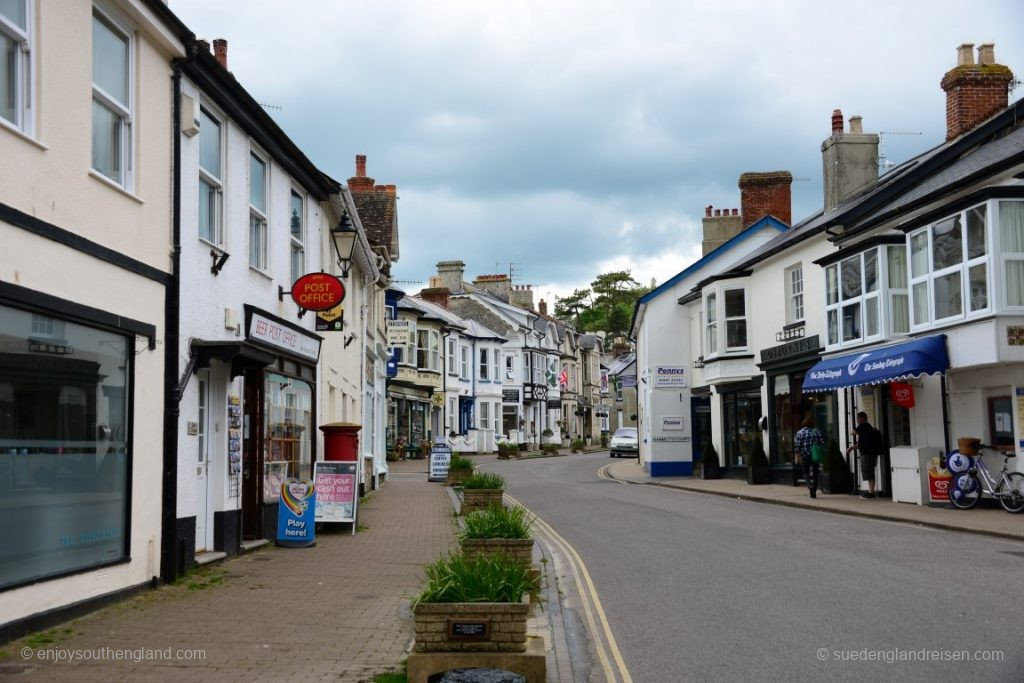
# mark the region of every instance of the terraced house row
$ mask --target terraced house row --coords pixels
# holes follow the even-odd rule
[[[728,473],[741,474],[758,437],[765,446],[776,482],[796,482],[793,436],[807,416],[845,451],[858,411],[884,434],[887,453],[877,474],[879,490],[887,495],[899,487],[892,481],[956,448],[958,437],[975,437],[1010,455],[1024,450],[1024,101],[1009,102],[1013,73],[995,61],[994,45],[961,45],[956,63],[940,80],[946,95],[947,138],[922,154],[879,174],[878,135],[865,132],[861,118],[832,113],[830,133],[821,145],[824,193],[822,210],[794,222],[790,218],[790,173],[743,173],[739,179],[741,210],[706,209],[704,256],[637,302],[633,326],[637,342],[642,463],[652,475],[689,475],[706,439],[711,439]],[[1019,456],[1010,467],[1024,468]]]
[[[206,42],[197,38],[160,0],[74,0],[58,3],[10,0],[0,4],[0,218],[0,513],[0,635],[4,640],[183,573],[196,562],[231,554],[273,536],[281,481],[306,476],[324,447],[319,425],[344,421],[360,427],[357,459],[364,488],[377,487],[388,472],[385,456],[387,350],[384,307],[392,263],[399,258],[395,187],[375,184],[361,155],[347,185],[318,169],[231,74],[225,40]],[[340,279],[347,293],[340,307],[318,313],[301,309],[289,294],[298,277],[319,271]]]

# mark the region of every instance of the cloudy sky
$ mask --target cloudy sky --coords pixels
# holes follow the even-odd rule
[[[353,175],[355,154],[368,155],[368,175],[398,186],[401,258],[394,271],[398,280],[426,281],[438,260],[465,260],[468,275],[507,271],[514,262],[519,282],[533,284],[542,297],[569,293],[607,270],[629,268],[638,280],[663,282],[699,256],[702,207],[739,207],[738,174],[747,171],[790,170],[793,174],[793,217],[797,221],[822,205],[820,142],[829,135],[832,109],[863,116],[865,132],[893,131],[883,136],[884,154],[897,163],[942,142],[945,131],[944,95],[938,81],[955,64],[957,44],[995,42],[996,60],[1024,78],[1024,4],[1017,0],[898,0],[833,3],[816,0],[504,0],[331,0],[171,0],[171,7],[199,37],[229,39],[229,68],[258,101],[282,107],[269,113],[323,171],[342,181]]]

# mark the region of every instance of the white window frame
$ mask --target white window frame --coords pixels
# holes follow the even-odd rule
[[[515,381],[515,355],[510,353],[505,355],[505,366],[506,378],[511,381]]]
[[[993,290],[999,297],[1000,309],[1020,314],[1024,311],[1024,305],[1018,306],[1009,305],[1007,289],[1008,285],[1007,268],[1009,262],[1019,262],[1024,263],[1024,251],[1007,251],[1002,242],[1001,219],[1001,204],[1006,203],[1024,204],[1021,200],[1005,199],[994,200],[987,213],[990,218],[990,244],[993,245],[991,251],[999,254],[998,288],[993,280],[990,267],[989,282],[990,289],[989,302],[993,301]]]
[[[479,402],[479,421],[480,428],[485,430],[488,428],[490,420],[490,402],[483,400]]]
[[[14,92],[13,121],[0,117],[0,125],[10,127],[28,136],[32,136],[34,132],[33,88],[34,78],[34,54],[33,47],[35,2],[31,0],[21,0],[25,9],[25,28],[23,29],[0,15],[0,33],[17,45],[14,52]]]
[[[458,366],[456,360],[457,339],[450,337],[446,340],[447,348],[447,374],[453,376],[458,376]]]
[[[430,370],[437,372],[441,372],[440,333],[438,330],[429,330],[429,354]]]
[[[468,381],[471,379],[470,374],[470,346],[462,344],[464,345],[460,345],[460,371],[459,376],[461,380]]]
[[[785,270],[785,282],[787,301],[787,324],[793,324],[804,321],[805,311],[804,304],[802,262],[791,266]]]
[[[540,385],[546,384],[544,375],[545,371],[544,358],[541,354],[533,354],[533,383]]]
[[[705,355],[708,357],[715,357],[718,353],[718,344],[719,330],[717,313],[718,307],[718,296],[717,291],[711,291],[704,295],[704,304],[703,309],[707,314],[704,320],[704,329]]]
[[[480,381],[490,381],[489,376],[489,370],[490,366],[489,359],[489,354],[490,350],[486,347],[482,346],[479,348],[478,371],[478,377]]]
[[[915,332],[944,326],[989,315],[995,310],[994,299],[997,293],[997,279],[993,275],[993,255],[998,247],[998,232],[995,228],[994,207],[990,202],[983,202],[945,216],[926,225],[908,232],[906,236],[911,331]],[[934,230],[936,226],[956,217],[960,217],[961,237],[961,262],[936,271],[934,261]],[[935,280],[957,273],[960,275],[961,312],[936,320],[935,291]],[[985,254],[968,259],[969,240],[968,213],[981,206],[985,206]],[[970,280],[970,270],[979,265],[985,265],[987,294],[985,307],[972,311],[969,288]],[[922,235],[926,237],[927,260],[925,272],[914,276],[912,245],[914,238]],[[923,322],[914,321],[915,303],[915,286],[923,285],[928,299],[928,320]],[[1006,271],[1002,270],[1000,280]]]
[[[825,267],[826,304],[825,309],[825,331],[827,348],[840,348],[853,346],[882,339],[887,333],[888,312],[885,305],[888,301],[884,295],[887,288],[888,265],[887,252],[883,246],[876,245],[842,259]],[[843,330],[843,309],[851,306],[858,306],[858,336],[845,340]],[[848,264],[857,268],[857,275],[859,294],[847,297],[843,294],[843,273]],[[865,266],[868,253],[875,255],[875,289],[868,293]],[[871,302],[875,305],[877,313],[877,331],[869,335],[867,330],[868,314],[868,307]],[[834,273],[836,284],[835,300],[830,302],[828,298],[828,283],[830,273]],[[836,338],[834,342],[830,335],[830,314],[834,314],[836,321]]]
[[[458,421],[457,406],[456,398],[452,397],[449,397],[448,402],[447,426],[449,433],[457,432]]]
[[[270,200],[269,193],[270,167],[268,159],[254,148],[250,148],[248,171],[249,185],[249,267],[267,275],[270,267],[269,250],[269,222],[268,217]],[[263,164],[264,172],[264,206],[263,210],[253,205],[252,184],[252,167],[253,159]],[[260,242],[255,245],[255,254],[253,245],[254,235],[254,230],[259,230],[260,234],[257,238]]]
[[[491,348],[491,365],[492,377],[491,381],[497,383],[501,384],[501,378],[499,373],[500,365],[500,357],[501,355],[500,348]]]
[[[500,424],[502,415],[502,402],[493,402],[492,411],[493,429],[496,434],[500,433],[501,428]]]
[[[887,308],[885,319],[888,326],[886,336],[904,335],[909,334],[912,314],[911,307],[909,280],[909,255],[905,244],[893,245],[882,246],[882,251],[885,255],[883,300]],[[891,254],[901,252],[904,259],[904,278],[908,283],[906,287],[895,287],[889,278]],[[897,329],[897,323],[895,319],[896,307],[893,303],[896,298],[901,296],[905,298],[907,311],[907,320],[902,323],[903,329]]]
[[[134,132],[133,118],[135,95],[134,89],[135,71],[135,47],[134,30],[126,22],[115,16],[108,10],[98,5],[93,5],[93,21],[98,17],[108,28],[124,37],[126,44],[126,65],[127,103],[121,103],[92,81],[92,99],[108,109],[121,118],[120,137],[118,141],[120,149],[120,166],[122,170],[123,179],[110,177],[100,169],[92,168],[92,171],[129,192],[133,192],[133,174]],[[95,141],[90,135],[91,145],[95,146]],[[93,26],[90,22],[90,35]],[[90,152],[90,167],[92,161]]]
[[[747,351],[750,345],[750,328],[747,302],[748,298],[745,286],[730,286],[721,288],[722,300],[722,306],[721,310],[723,323],[722,329],[725,333],[724,340],[726,353],[735,353]],[[741,291],[743,295],[744,308],[744,312],[742,316],[728,316],[725,309],[727,293],[737,291]],[[741,346],[729,346],[728,337],[728,328],[729,322],[743,321],[745,330],[745,343]]]
[[[305,194],[293,186],[289,195],[288,230],[290,238],[289,266],[290,282],[294,283],[298,278],[305,274],[306,262],[305,256],[306,228],[307,221],[305,214],[307,203]],[[294,235],[292,224],[294,208],[293,203],[296,198],[299,202],[299,217],[300,221],[299,236]],[[295,272],[295,264],[296,253],[300,259],[298,273]]]
[[[214,112],[204,104],[201,108],[201,114],[217,125],[220,133],[219,138],[220,178],[202,166],[201,138],[205,133],[205,126],[200,125],[200,149],[198,167],[199,186],[200,198],[203,191],[202,182],[208,185],[214,190],[214,203],[213,214],[210,218],[212,222],[212,235],[208,236],[198,235],[199,239],[221,249],[225,242],[223,212],[223,177],[225,173],[225,118]],[[197,219],[197,233],[200,223]]]

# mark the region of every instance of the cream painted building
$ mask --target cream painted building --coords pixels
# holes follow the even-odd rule
[[[173,196],[172,192],[174,61],[183,57],[189,33],[160,3],[131,0],[48,2],[17,0],[0,4],[0,32],[5,73],[14,81],[0,90],[0,258],[0,636],[12,637],[47,623],[49,616],[72,604],[86,605],[146,586],[161,573],[162,517],[161,502],[163,453],[165,354],[174,352],[165,323],[165,296],[172,272]]]

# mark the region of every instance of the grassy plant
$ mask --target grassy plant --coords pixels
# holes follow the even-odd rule
[[[474,468],[474,462],[468,458],[455,454],[450,458],[449,471],[465,471],[472,472]]]
[[[582,439],[578,439],[571,442],[571,449],[573,453],[579,452],[585,449],[585,443]]]
[[[461,540],[498,538],[503,539],[532,539],[531,530],[533,516],[523,506],[515,505],[507,508],[500,506],[492,506],[484,510],[475,511],[466,516],[464,520],[464,528],[459,535]]]
[[[441,558],[425,567],[426,581],[424,589],[413,601],[413,607],[421,603],[505,602],[520,602],[525,594],[534,599],[539,598],[539,585],[532,575],[529,567],[503,556],[476,556],[468,558],[460,553]]]
[[[489,490],[498,489],[504,489],[505,485],[505,479],[499,475],[491,473],[474,473],[463,480],[463,489],[485,489]]]

